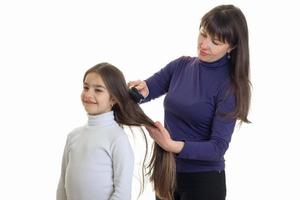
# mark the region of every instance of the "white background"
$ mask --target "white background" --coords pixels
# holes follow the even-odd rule
[[[249,116],[252,124],[243,126],[235,131],[229,149],[226,154],[227,187],[228,191],[227,200],[300,199],[299,188],[300,173],[299,138],[299,90],[296,86],[300,84],[298,73],[299,63],[299,10],[294,1],[212,1],[188,0],[108,1],[53,0],[49,1],[35,0],[21,1],[21,0],[0,1],[0,175],[0,200],[13,199],[47,200],[54,199],[60,171],[61,158],[67,134],[74,128],[86,123],[86,116],[79,98],[82,85],[82,76],[87,69],[100,62],[109,62],[121,69],[127,80],[145,79],[174,59],[183,55],[196,56],[196,40],[201,16],[217,5],[231,3],[241,8],[248,21],[250,40],[251,69],[253,88],[252,108]],[[155,120],[163,120],[162,98],[142,106],[146,113]],[[149,183],[145,192],[140,199],[150,200],[154,197]],[[140,151],[137,143],[135,151]],[[138,187],[137,179],[133,187]]]

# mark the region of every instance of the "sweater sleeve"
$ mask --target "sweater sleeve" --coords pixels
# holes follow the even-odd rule
[[[149,90],[149,94],[142,102],[142,103],[147,102],[151,100],[159,97],[163,95],[168,92],[169,87],[171,79],[178,66],[180,62],[184,57],[181,57],[173,61],[168,64],[163,68],[147,79],[145,81]]]
[[[182,150],[178,155],[179,158],[183,158],[187,159],[196,160],[217,161],[222,160],[225,153],[228,148],[235,125],[236,119],[231,117],[227,117],[222,114],[234,111],[236,103],[235,97],[232,93],[226,92],[225,88],[229,87],[223,87],[223,89],[217,97],[215,118],[213,118],[211,132],[211,136],[209,140],[205,141],[198,142],[186,141]]]
[[[112,150],[113,170],[113,174],[114,190],[110,200],[130,200],[131,198],[131,187],[133,174],[134,164],[134,155],[128,139],[126,135],[124,133],[124,135],[118,138],[112,145]]]
[[[65,187],[65,176],[66,168],[68,164],[68,143],[69,139],[67,139],[64,150],[62,161],[61,171],[61,175],[59,181],[56,196],[56,200],[67,200],[66,192]]]

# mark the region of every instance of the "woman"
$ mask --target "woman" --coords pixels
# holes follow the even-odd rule
[[[193,200],[224,200],[226,196],[225,168],[224,155],[229,145],[236,121],[250,123],[247,117],[250,103],[249,59],[248,32],[246,19],[240,9],[232,5],[219,5],[204,15],[201,21],[198,40],[198,57],[181,57],[173,61],[145,81],[135,81],[129,82],[129,87],[136,87],[145,98],[144,103],[165,94],[164,107],[165,112],[164,121],[165,128],[159,122],[155,122],[156,128],[147,127],[150,134],[156,142],[152,159],[150,165],[150,173],[158,199]],[[176,176],[172,176],[176,171]]]

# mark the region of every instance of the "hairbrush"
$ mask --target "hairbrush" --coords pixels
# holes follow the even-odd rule
[[[129,89],[129,93],[132,99],[137,103],[141,103],[144,98],[142,94],[140,94],[138,90],[134,87],[133,87]]]

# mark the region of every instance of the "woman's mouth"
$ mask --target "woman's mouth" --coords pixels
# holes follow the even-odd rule
[[[210,54],[202,50],[200,50],[200,55],[203,56],[208,56]]]

